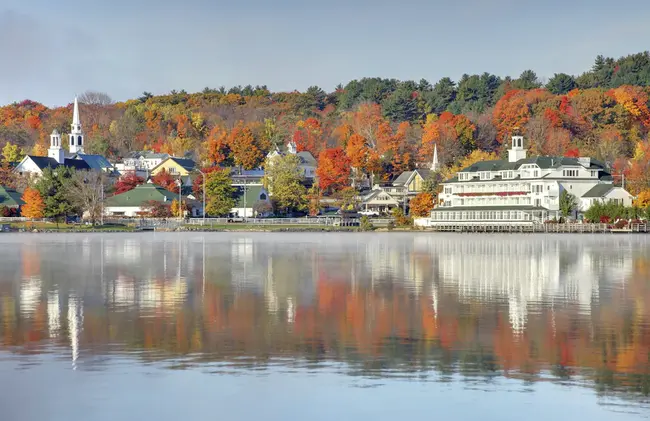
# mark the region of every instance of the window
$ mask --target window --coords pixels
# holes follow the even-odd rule
[[[578,177],[578,170],[563,170],[563,176],[566,177]]]
[[[596,176],[597,178],[598,172],[599,171],[593,171],[593,170],[589,173],[591,173],[591,177],[595,178]]]
[[[261,193],[259,197],[260,200],[264,200],[264,202],[267,198],[267,196],[263,193]]]
[[[480,172],[479,175],[481,180],[487,180],[491,179],[489,170],[486,172]]]

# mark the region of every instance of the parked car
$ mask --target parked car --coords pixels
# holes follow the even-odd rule
[[[362,210],[358,212],[361,216],[362,215],[370,217],[376,217],[380,216],[379,212],[371,210]]]
[[[230,223],[235,223],[244,222],[244,218],[235,213],[230,213],[229,215],[228,213],[227,222]]]

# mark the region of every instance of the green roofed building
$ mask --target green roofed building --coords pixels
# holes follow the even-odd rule
[[[0,207],[18,208],[26,203],[21,199],[21,194],[12,189],[0,185]]]
[[[236,186],[236,202],[235,207],[230,211],[234,214],[241,217],[254,217],[256,209],[255,209],[257,202],[263,202],[270,205],[270,201],[269,194],[263,186],[259,185],[247,185],[244,192],[244,186]]]
[[[417,222],[424,226],[459,225],[529,225],[560,217],[560,197],[564,191],[576,197],[577,207],[571,214],[574,218],[584,212],[596,201],[604,202],[612,200],[629,207],[634,197],[621,187],[614,186],[614,178],[605,163],[586,157],[573,158],[558,156],[527,157],[523,136],[512,136],[512,147],[508,151],[508,159],[478,162],[463,169],[442,184],[443,189],[429,219]]]
[[[132,190],[111,197],[106,200],[105,207],[105,211],[107,215],[132,217],[139,216],[141,212],[146,211],[147,204],[153,201],[170,205],[174,200],[178,200],[178,195],[159,186],[151,183],[145,183],[138,186]]]

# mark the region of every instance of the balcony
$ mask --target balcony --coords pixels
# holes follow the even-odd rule
[[[460,193],[456,193],[456,196],[463,197],[472,197],[493,196],[499,196],[503,197],[508,196],[523,196],[529,194],[529,192],[522,191],[512,192],[509,191],[505,192],[478,192]]]

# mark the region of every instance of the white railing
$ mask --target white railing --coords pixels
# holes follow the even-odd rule
[[[28,218],[24,217],[0,217],[0,222],[24,222],[28,221]],[[39,220],[34,220],[37,221]]]
[[[191,225],[221,225],[231,223],[241,223],[263,225],[333,225],[334,221],[340,218],[236,218],[237,222],[228,222],[233,218],[190,218],[188,222]]]

